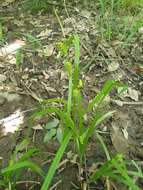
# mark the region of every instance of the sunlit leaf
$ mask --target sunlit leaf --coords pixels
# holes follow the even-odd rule
[[[61,143],[63,138],[63,132],[61,128],[60,127],[57,129],[57,133],[56,136],[59,142]]]
[[[51,129],[57,127],[59,123],[59,120],[57,119],[53,119],[52,121],[47,123],[44,127],[46,128],[44,129]]]
[[[52,129],[50,130],[45,134],[44,139],[44,143],[46,143],[52,139],[56,134],[56,129]]]

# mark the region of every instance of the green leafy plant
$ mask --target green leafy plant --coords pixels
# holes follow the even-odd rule
[[[99,168],[95,169],[95,170],[92,175],[90,175],[89,183],[96,182],[99,178],[100,180],[102,179],[108,181],[107,183],[109,184],[109,181],[115,181],[120,184],[126,186],[131,190],[140,190],[140,189],[133,180],[134,177],[143,178],[143,173],[135,161],[130,161],[125,160],[123,155],[119,154],[116,155],[111,158],[110,154],[104,141],[98,130],[96,130],[96,134],[97,138],[102,146],[102,147],[107,158],[107,162],[103,163]],[[128,169],[131,168],[135,170],[131,171]]]
[[[44,141],[46,144],[49,140],[54,139],[56,138],[61,144],[63,136],[61,127],[59,125],[59,120],[57,119],[53,119],[53,120],[47,123],[44,127],[46,129],[46,133],[44,137]]]
[[[43,50],[42,44],[41,43],[39,39],[30,34],[26,34],[25,37],[27,42],[25,46],[24,44],[24,47],[21,48],[16,51],[16,65],[17,69],[19,69],[23,62],[24,54],[24,52],[28,50],[29,52],[29,50],[33,52],[33,53],[36,52],[38,47],[39,47]]]
[[[37,117],[52,113],[56,114],[61,126],[63,136],[61,144],[53,161],[50,167],[47,175],[41,189],[42,190],[48,189],[54,174],[66,148],[71,140],[73,140],[76,146],[76,150],[79,155],[82,164],[84,154],[90,138],[93,134],[96,126],[103,122],[105,119],[110,117],[115,111],[110,111],[106,113],[101,112],[102,103],[104,102],[105,97],[109,94],[112,89],[123,85],[118,82],[110,80],[105,83],[102,89],[93,100],[91,100],[89,104],[85,107],[83,103],[84,99],[81,92],[82,88],[82,83],[79,79],[79,74],[80,52],[80,43],[79,39],[77,35],[73,35],[63,42],[60,46],[61,51],[64,56],[65,62],[65,67],[68,74],[69,79],[68,94],[68,99],[64,100],[59,98],[55,99],[44,100],[41,104],[46,105],[40,111],[35,113],[32,117],[32,121],[36,117]],[[74,49],[74,59],[68,60],[68,51],[71,47],[72,45]],[[88,114],[88,124],[85,124],[85,119]],[[51,136],[56,134],[53,131]]]
[[[38,165],[28,159],[30,158],[38,153],[38,150],[34,148],[32,149],[30,149],[20,155],[20,152],[25,150],[26,149],[28,145],[28,141],[27,140],[23,140],[20,144],[16,146],[16,148],[14,152],[11,156],[11,158],[7,167],[1,170],[0,175],[0,187],[2,188],[15,189],[17,181],[18,180],[20,180],[21,172],[22,169],[32,169],[30,170],[38,174],[43,177],[45,176],[45,173],[43,171]]]
[[[141,190],[134,182],[131,176],[140,176],[142,179],[143,175],[139,167],[137,172],[132,171],[128,171],[126,166],[126,162],[123,157],[122,155],[118,154],[110,160],[105,163],[98,169],[95,172],[90,178],[90,182],[96,181],[104,177],[109,177],[113,180],[121,183],[122,184],[123,184],[132,190]]]

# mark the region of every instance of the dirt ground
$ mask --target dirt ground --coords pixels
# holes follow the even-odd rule
[[[94,11],[75,9],[69,11],[70,17],[68,18],[64,10],[60,9],[59,16],[63,24],[66,37],[76,31],[80,37],[81,43],[81,77],[84,82],[84,88],[83,95],[87,100],[91,100],[101,88],[106,80],[112,79],[121,81],[129,87],[127,91],[119,99],[119,101],[112,99],[112,94],[110,95],[107,109],[116,111],[115,115],[109,120],[98,127],[111,153],[113,156],[116,152],[124,154],[126,158],[135,160],[142,164],[143,156],[143,71],[138,69],[137,64],[142,63],[143,53],[142,47],[143,45],[143,34],[138,33],[127,47],[122,47],[122,42],[116,39],[109,42],[100,39],[100,33],[97,26],[96,20],[97,16]],[[19,8],[17,9],[19,3],[15,2],[0,7],[0,20],[4,27],[4,33],[7,43],[10,43],[17,39],[25,40],[27,35],[32,35],[40,39],[42,46],[45,50],[45,56],[43,56],[40,50],[40,46],[33,50],[31,46],[24,51],[23,63],[18,70],[16,65],[11,63],[8,58],[0,59],[0,118],[1,120],[19,109],[24,113],[25,118],[25,122],[22,126],[19,131],[13,134],[8,133],[4,136],[2,128],[0,134],[0,146],[1,168],[6,166],[17,143],[21,141],[27,133],[28,129],[27,118],[32,114],[33,110],[38,104],[38,100],[49,98],[67,96],[67,77],[64,72],[63,61],[59,58],[57,50],[57,43],[61,41],[64,37],[61,31],[59,23],[55,15],[51,13],[44,13],[33,15],[29,13],[23,13]],[[80,184],[80,179],[78,179],[78,172],[76,162],[70,160],[66,153],[60,166],[53,183],[58,185],[52,189],[65,190],[75,189]],[[59,145],[56,141],[51,141],[47,144],[43,143],[44,130],[38,129],[31,128],[29,135],[31,139],[30,146],[39,148],[43,155],[32,158],[47,171],[50,162],[53,158]],[[99,164],[106,159],[100,144],[95,134],[87,150],[87,168],[90,169],[94,163]],[[90,189],[104,190],[104,185],[101,180],[96,184],[92,184]],[[39,181],[39,178],[29,172],[21,180],[28,180],[30,175],[33,180]],[[34,126],[47,123],[48,118],[42,118],[34,123]],[[30,185],[24,184],[23,189],[39,189],[39,185]],[[141,188],[143,187],[143,183],[141,183]],[[9,99],[9,96],[14,98]]]

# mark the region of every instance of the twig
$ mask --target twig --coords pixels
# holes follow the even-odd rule
[[[21,80],[20,79],[20,84],[25,87],[28,92],[27,94],[29,95],[34,99],[39,102],[41,102],[42,99],[38,97],[37,96],[30,88],[28,88],[26,84]]]
[[[71,182],[71,184],[74,188],[79,190],[80,188],[75,184],[71,181],[70,184]]]
[[[60,25],[63,36],[65,39],[65,34],[63,26],[59,17],[57,13],[56,9],[54,9],[55,14]]]
[[[63,180],[59,180],[57,183],[52,186],[49,190],[52,190],[56,188],[62,181]]]
[[[29,183],[33,183],[41,185],[40,184],[40,182],[34,181],[20,181],[15,183],[18,184]]]
[[[70,160],[66,159],[61,162],[60,163],[58,166],[58,169],[64,165]]]
[[[123,102],[124,105],[143,105],[143,102]]]
[[[121,106],[126,105],[137,105],[135,106],[143,105],[143,102],[142,101],[134,102],[125,101],[124,103],[124,101],[120,101],[119,99],[119,101],[113,100],[111,100],[111,102],[116,103],[116,104]]]
[[[107,175],[106,180],[107,190],[111,190],[110,181],[109,182],[109,177]]]
[[[119,190],[113,182],[111,180],[111,184],[112,186],[115,190]]]

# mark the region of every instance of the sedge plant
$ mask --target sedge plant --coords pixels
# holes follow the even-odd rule
[[[67,99],[57,98],[45,100],[42,101],[42,108],[31,117],[31,120],[33,120],[37,117],[42,116],[53,113],[55,114],[61,124],[63,136],[60,146],[53,161],[51,165],[41,188],[41,190],[49,189],[52,180],[59,163],[64,153],[66,148],[72,140],[73,141],[80,159],[81,163],[82,163],[85,152],[90,139],[94,132],[95,128],[107,118],[111,116],[115,111],[111,111],[103,113],[98,109],[102,104],[105,98],[109,94],[112,89],[117,87],[121,85],[119,82],[111,80],[107,81],[104,85],[102,89],[88,104],[86,108],[84,107],[83,102],[84,99],[82,95],[81,89],[82,83],[79,79],[79,75],[80,69],[79,71],[80,55],[80,41],[78,35],[72,35],[66,40],[62,44],[61,42],[59,46],[61,53],[65,58],[65,67],[68,74],[69,81],[68,90],[68,95]],[[74,50],[74,60],[67,60],[68,52],[71,47],[71,45]],[[85,117],[89,117],[87,124],[85,124]]]
[[[60,49],[62,55],[66,57],[71,46],[74,48],[74,61],[68,60],[65,61],[65,67],[68,74],[69,81],[68,90],[68,96],[67,100],[59,98],[44,100],[41,102],[44,107],[42,106],[41,110],[33,114],[32,121],[36,117],[42,116],[53,113],[58,117],[61,123],[63,135],[62,141],[56,155],[50,167],[43,184],[41,190],[49,189],[50,184],[60,161],[64,153],[66,148],[73,139],[75,146],[80,158],[81,163],[82,163],[86,148],[89,142],[90,138],[93,134],[96,126],[103,122],[106,118],[110,117],[115,111],[110,111],[106,113],[103,113],[98,110],[105,98],[110,92],[113,88],[121,85],[119,82],[111,80],[107,81],[104,85],[101,91],[97,94],[95,98],[88,103],[86,109],[83,104],[84,99],[82,95],[81,89],[82,83],[79,79],[79,74],[80,52],[80,41],[78,35],[73,35],[63,42],[59,44]],[[88,117],[88,124],[85,124],[85,118]]]

